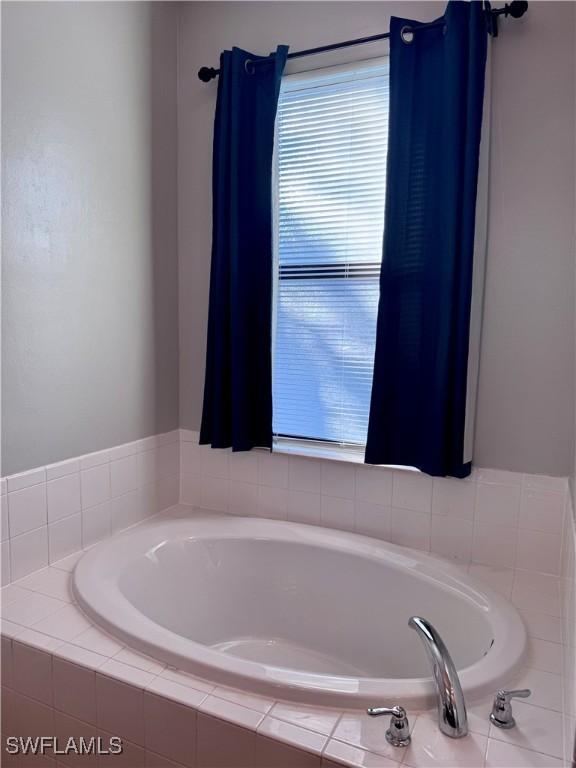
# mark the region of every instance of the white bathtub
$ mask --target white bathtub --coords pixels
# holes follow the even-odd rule
[[[215,682],[280,698],[327,706],[352,707],[401,703],[413,707],[430,706],[434,696],[424,649],[407,620],[413,615],[423,616],[436,626],[452,655],[467,699],[483,696],[505,685],[521,662],[526,642],[524,625],[513,607],[495,592],[473,580],[457,567],[415,551],[362,536],[303,525],[250,518],[217,517],[160,522],[98,544],[81,559],[74,574],[74,589],[80,605],[98,624],[134,647],[169,664]]]

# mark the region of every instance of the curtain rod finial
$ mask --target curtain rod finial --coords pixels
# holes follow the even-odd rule
[[[217,77],[220,71],[214,68],[204,66],[199,69],[198,73],[198,77],[201,81],[206,83],[213,79]]]

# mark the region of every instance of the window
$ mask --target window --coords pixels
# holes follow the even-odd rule
[[[388,59],[380,60],[284,77],[278,106],[275,163],[275,259],[276,265],[274,343],[274,433],[278,437],[321,441],[359,449],[365,445],[372,379],[384,220],[385,184],[388,124]]]

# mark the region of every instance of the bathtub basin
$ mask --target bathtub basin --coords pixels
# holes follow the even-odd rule
[[[512,604],[453,565],[419,552],[362,536],[306,525],[258,519],[217,516],[153,523],[104,542],[87,552],[77,565],[72,584],[79,604],[94,621],[132,647],[173,666],[212,681],[269,696],[320,705],[349,708],[400,703],[414,708],[433,705],[434,694],[424,649],[407,622],[412,615],[421,615],[437,627],[454,659],[467,700],[483,696],[507,684],[521,663],[527,641],[523,624]]]

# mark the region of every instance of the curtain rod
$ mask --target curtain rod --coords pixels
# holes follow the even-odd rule
[[[485,2],[486,13],[489,34],[494,37],[498,37],[498,29],[497,18],[501,15],[519,18],[525,14],[528,8],[528,2],[524,0],[512,0],[512,2],[499,9],[492,9],[489,1]],[[295,59],[354,46],[370,43],[389,38],[391,33],[387,32],[374,35],[293,52],[287,55],[287,59]],[[220,73],[219,69],[204,66],[199,69],[198,76],[202,82],[208,82],[217,77]],[[404,27],[402,33],[412,34],[416,31],[420,31],[437,27],[444,23],[440,21],[420,25],[416,28]],[[269,61],[272,57],[266,57],[253,62],[247,61],[246,64],[250,63],[254,65]]]

